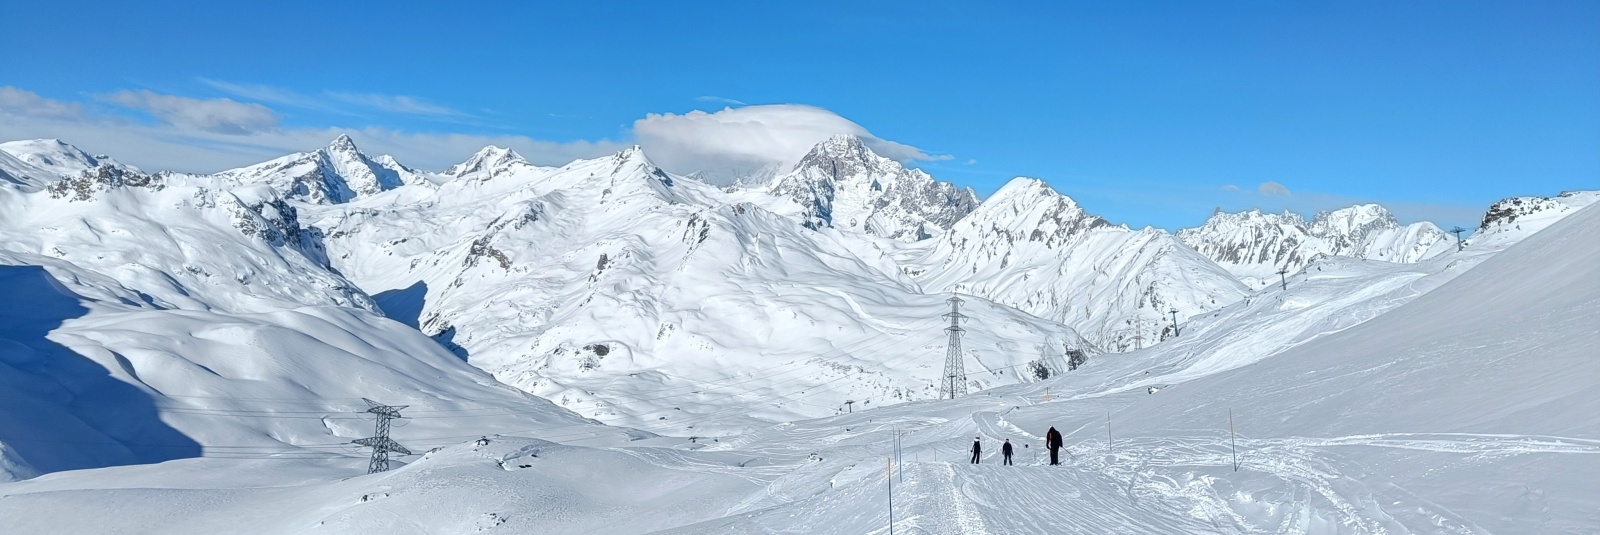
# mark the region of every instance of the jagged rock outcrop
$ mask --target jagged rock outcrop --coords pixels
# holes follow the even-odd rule
[[[1177,235],[1185,244],[1216,262],[1253,287],[1260,287],[1275,281],[1279,270],[1297,272],[1319,256],[1326,255],[1404,263],[1418,262],[1448,251],[1452,244],[1450,236],[1431,223],[1424,222],[1402,225],[1383,207],[1373,204],[1365,204],[1317,214],[1309,221],[1294,213],[1271,214],[1254,210],[1237,213],[1217,212],[1200,227],[1179,230]]]
[[[937,236],[977,207],[978,200],[973,190],[938,181],[920,170],[906,168],[899,163],[873,153],[855,136],[841,135],[833,137],[817,145],[787,174],[777,179],[768,189],[772,194],[792,200],[802,208],[800,216],[812,228],[831,227],[905,241],[915,241]]]

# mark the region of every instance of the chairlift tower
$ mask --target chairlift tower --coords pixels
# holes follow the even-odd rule
[[[954,295],[946,302],[950,303],[951,311],[942,316],[950,320],[950,325],[944,329],[948,332],[947,352],[943,380],[943,386],[941,395],[942,399],[954,399],[959,396],[966,394],[966,379],[960,342],[964,330],[960,325],[961,321],[968,317],[960,313],[959,309],[963,300]]]
[[[1464,244],[1461,235],[1462,233],[1468,231],[1460,226],[1456,226],[1450,231],[1455,234],[1458,247],[1458,253],[1464,249]]]
[[[411,455],[410,451],[389,437],[390,421],[402,417],[399,411],[408,406],[387,406],[365,398],[361,398],[370,406],[365,412],[376,414],[375,432],[373,437],[354,440],[352,443],[373,448],[368,474],[383,472],[389,470],[389,461],[388,454],[392,452],[404,455]]]

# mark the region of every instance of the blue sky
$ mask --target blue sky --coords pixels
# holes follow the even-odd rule
[[[167,2],[156,8],[124,2],[53,2],[10,6],[0,42],[0,138],[55,137],[147,167],[213,171],[319,145],[348,130],[363,147],[423,168],[441,168],[486,143],[509,145],[543,163],[597,155],[636,142],[675,172],[702,161],[732,169],[795,158],[805,141],[831,128],[869,136],[877,149],[986,196],[1014,175],[1038,176],[1113,222],[1173,228],[1198,224],[1216,208],[1312,211],[1361,202],[1382,202],[1406,221],[1421,219],[1473,227],[1486,204],[1505,196],[1600,188],[1600,2],[1120,2],[898,3],[894,2],[504,3],[277,2],[273,3]],[[727,106],[741,114],[685,117],[691,111],[718,112]]]

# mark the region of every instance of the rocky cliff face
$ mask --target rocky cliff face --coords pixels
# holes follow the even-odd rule
[[[1422,222],[1401,226],[1388,211],[1379,205],[1365,204],[1317,214],[1309,221],[1294,213],[1273,214],[1251,211],[1236,213],[1217,212],[1200,227],[1180,230],[1177,236],[1189,247],[1215,261],[1254,288],[1276,281],[1278,270],[1299,271],[1319,255],[1326,255],[1404,263],[1419,262],[1450,249],[1449,236],[1432,223]]]
[[[811,228],[831,227],[905,241],[914,241],[937,236],[977,207],[979,201],[973,191],[936,180],[919,170],[906,168],[897,162],[877,155],[868,149],[855,136],[836,136],[816,146],[787,174],[777,179],[770,188],[771,194],[792,200],[802,208],[801,216]]]

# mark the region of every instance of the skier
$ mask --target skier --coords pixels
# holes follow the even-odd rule
[[[981,445],[980,440],[981,437],[975,437],[973,445],[971,449],[972,455],[971,460],[971,464],[980,464]]]
[[[1002,445],[1003,465],[1012,465],[1013,448],[1008,439],[1006,439]]]
[[[1061,434],[1053,426],[1047,431],[1046,438],[1046,445],[1050,452],[1050,465],[1060,465],[1058,455],[1059,449],[1063,447],[1063,439]]]

